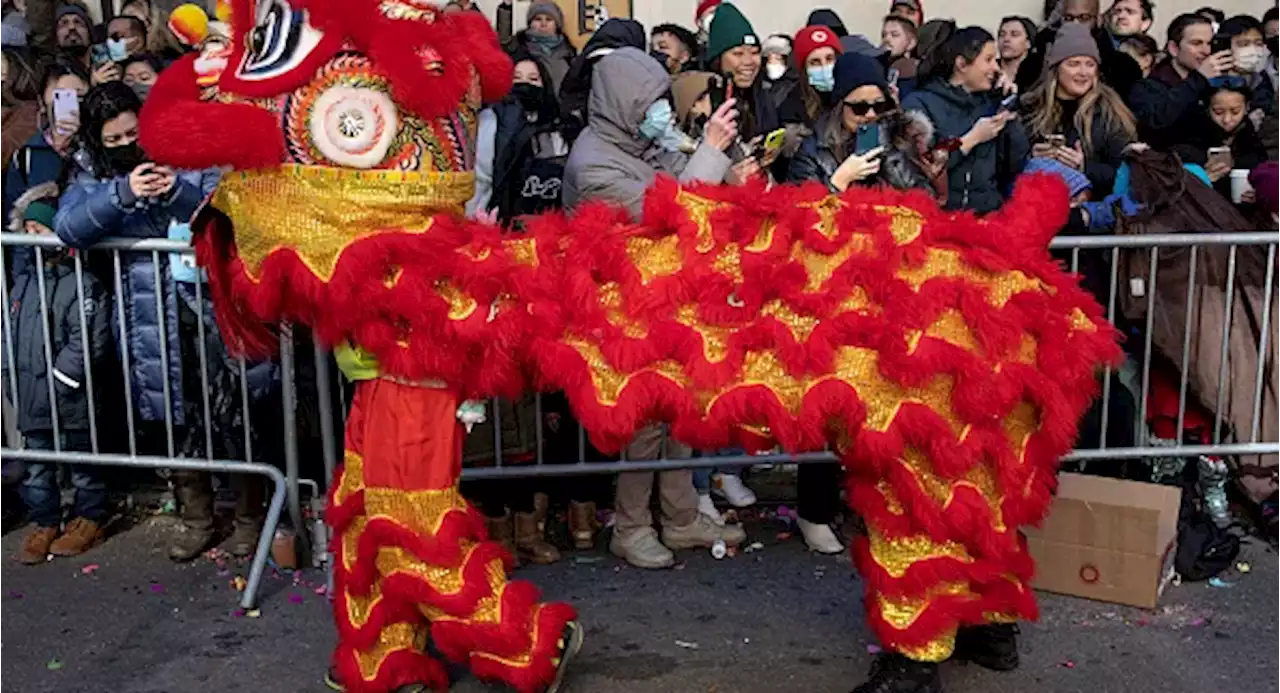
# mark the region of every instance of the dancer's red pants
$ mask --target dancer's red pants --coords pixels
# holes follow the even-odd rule
[[[508,582],[505,573],[511,559],[498,544],[487,540],[482,516],[467,504],[458,491],[463,432],[455,417],[458,400],[453,392],[377,379],[359,383],[347,425],[344,468],[331,496],[328,517],[333,530],[335,562],[335,619],[340,637],[334,664],[347,691],[382,693],[413,682],[444,689],[449,685],[444,666],[426,652],[428,639],[442,656],[468,664],[476,677],[504,682],[522,693],[541,691],[553,680],[559,661],[559,638],[575,612],[568,604],[540,604],[538,590],[526,581]]]

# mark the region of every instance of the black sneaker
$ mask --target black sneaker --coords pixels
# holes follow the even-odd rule
[[[957,634],[954,658],[966,660],[993,671],[1010,671],[1019,667],[1019,656],[1017,644],[1017,637],[1020,632],[1016,624],[988,624],[990,625],[962,627]]]
[[[865,683],[853,689],[852,693],[943,693],[938,664],[931,662],[917,662],[897,653],[886,653],[878,656],[872,663],[869,678]]]
[[[566,625],[558,643],[560,651],[555,661],[557,668],[556,675],[553,681],[546,689],[546,693],[556,693],[560,690],[571,661],[579,653],[584,641],[584,629],[575,621],[570,621]]]

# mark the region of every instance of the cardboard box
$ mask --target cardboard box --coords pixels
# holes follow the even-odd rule
[[[1181,488],[1092,476],[1065,473],[1060,475],[1058,494],[1042,527],[1028,529],[1026,533],[1030,550],[1038,564],[1034,588],[1075,596],[1153,609],[1165,586],[1172,578]]]

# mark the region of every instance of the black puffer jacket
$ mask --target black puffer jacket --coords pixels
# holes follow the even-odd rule
[[[1021,123],[1015,119],[1006,124],[998,137],[976,147],[966,155],[957,149],[951,152],[948,161],[948,194],[947,209],[967,209],[982,213],[994,211],[1003,204],[1005,193],[1025,165],[1030,149],[1025,131]],[[999,104],[995,95],[982,93],[971,93],[940,80],[931,80],[905,98],[902,105],[905,111],[922,111],[934,125],[937,142],[960,138],[981,118],[995,114]]]
[[[591,89],[594,67],[601,57],[623,47],[631,47],[647,51],[647,37],[643,24],[631,19],[613,18],[605,22],[592,36],[582,50],[573,60],[557,94],[565,136],[572,142],[585,127],[588,119],[587,106]]]
[[[98,373],[111,345],[110,298],[91,272],[83,272],[84,286],[83,301],[78,291],[76,273],[70,259],[45,263],[44,273],[45,305],[48,311],[47,322],[41,311],[40,279],[34,269],[21,275],[15,284],[8,309],[14,337],[14,352],[1,357],[5,396],[11,396],[15,385],[17,390],[18,429],[25,433],[53,429],[49,393],[50,377],[53,382],[60,430],[87,430],[89,406],[85,373],[92,366]],[[52,369],[45,357],[45,325],[49,329]],[[85,330],[81,329],[81,308],[83,304]],[[85,361],[86,342],[90,361]],[[9,371],[12,356],[14,372]]]

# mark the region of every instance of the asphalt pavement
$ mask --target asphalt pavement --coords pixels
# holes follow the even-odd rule
[[[234,580],[246,567],[203,559],[187,565],[170,564],[164,553],[175,520],[159,515],[130,528],[86,555],[29,568],[13,561],[25,529],[3,537],[0,686],[5,693],[179,693],[205,691],[319,692],[334,639],[321,571],[268,576],[260,616],[252,618],[238,610]],[[571,693],[845,693],[863,679],[876,646],[861,618],[861,587],[847,558],[810,555],[798,538],[780,539],[774,526],[754,524],[748,530],[765,548],[718,561],[705,552],[683,552],[677,569],[657,572],[632,569],[604,552],[570,554],[558,565],[521,569],[517,576],[537,582],[549,598],[569,600],[579,607],[588,636],[567,690]],[[1147,611],[1059,596],[1041,595],[1042,620],[1022,626],[1022,667],[1002,675],[961,664],[945,664],[944,675],[949,693],[1121,693],[1247,693],[1277,690],[1277,556],[1265,543],[1249,541],[1242,555],[1249,572],[1229,574],[1225,587],[1199,583],[1170,587],[1157,610]],[[466,693],[497,691],[460,674],[452,690]]]

